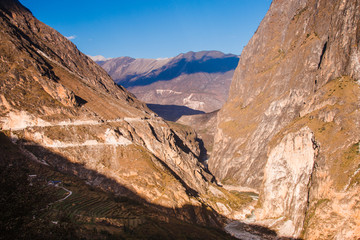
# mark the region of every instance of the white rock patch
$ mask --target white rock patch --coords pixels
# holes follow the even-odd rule
[[[124,137],[120,135],[116,134],[115,130],[107,129],[105,133],[105,142],[106,144],[117,145],[127,145],[132,144],[132,142]]]
[[[221,210],[221,213],[227,216],[228,214],[229,216],[231,212],[229,210],[223,203],[217,202],[216,203],[217,207]]]
[[[312,140],[313,134],[307,126],[295,133],[290,133],[284,137],[280,143],[274,148],[270,152],[265,170],[264,178],[263,207],[262,211],[260,215],[260,219],[274,219],[284,217],[288,221],[279,223],[276,227],[281,236],[289,236],[298,237],[301,232],[305,215],[304,216],[308,197],[308,186],[314,165],[315,151]]]
[[[23,111],[11,111],[13,112],[9,112],[7,117],[0,120],[2,123],[1,128],[4,130],[20,130],[24,129],[28,127],[39,126],[43,127],[47,126],[51,126],[51,124],[39,118],[33,116],[28,113],[29,112]]]
[[[183,104],[188,107],[190,108],[199,110],[204,109],[205,103],[200,101],[192,100],[193,94],[190,94],[188,97],[183,99]]]
[[[162,95],[167,94],[176,94],[174,95],[182,94],[182,92],[172,91],[174,90],[161,89],[157,89],[156,92],[156,94]]]

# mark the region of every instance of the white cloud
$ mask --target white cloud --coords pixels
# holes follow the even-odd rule
[[[72,40],[76,38],[76,36],[74,35],[70,36],[66,36],[66,37],[68,40]]]

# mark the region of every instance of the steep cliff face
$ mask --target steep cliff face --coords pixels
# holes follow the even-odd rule
[[[216,130],[216,125],[217,115],[218,111],[214,111],[214,112],[196,115],[190,115],[186,116],[186,115],[177,120],[178,123],[184,124],[193,128],[194,128],[199,137],[202,141],[206,152],[202,155],[202,159],[208,159],[208,158],[211,154],[213,146],[215,132]]]
[[[76,46],[54,30],[34,18],[31,13],[18,2],[19,1],[0,1],[1,47],[0,70],[0,128],[18,144],[27,156],[46,165],[50,165],[58,169],[87,179],[89,183],[122,195],[130,194],[127,188],[146,201],[166,207],[179,207],[185,205],[200,205],[197,195],[205,192],[211,177],[197,161],[200,153],[195,133],[187,130],[175,130],[124,89],[116,85],[104,70],[86,56],[77,50]],[[109,183],[109,178],[118,184]]]
[[[231,85],[229,99],[218,115],[218,128],[215,138],[213,154],[209,162],[209,168],[223,183],[250,188],[261,194],[257,208],[254,212],[256,221],[276,229],[280,234],[297,237],[302,236],[309,239],[355,239],[359,234],[358,223],[359,217],[355,202],[359,200],[358,167],[360,162],[359,151],[359,111],[360,93],[359,89],[360,69],[359,59],[360,23],[360,3],[356,1],[321,1],[309,0],[289,1],[275,0],[257,31],[243,51]]]

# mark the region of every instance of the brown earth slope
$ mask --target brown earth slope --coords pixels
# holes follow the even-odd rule
[[[209,168],[223,183],[237,187],[248,187],[260,193],[260,200],[253,213],[251,221],[274,228],[282,235],[312,239],[356,239],[360,236],[359,197],[360,158],[359,154],[360,128],[360,115],[359,111],[360,95],[359,83],[360,75],[360,2],[355,0],[328,1],[306,0],[292,1],[274,0],[266,16],[257,31],[243,51],[231,85],[229,99],[218,115],[218,125],[212,157],[209,161]]]

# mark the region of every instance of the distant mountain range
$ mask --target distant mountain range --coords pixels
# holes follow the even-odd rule
[[[122,85],[144,102],[152,104],[150,108],[155,105],[160,105],[153,109],[161,115],[161,106],[166,104],[165,108],[169,111],[169,105],[175,105],[184,106],[193,110],[209,112],[219,109],[226,101],[234,70],[237,66],[239,59],[237,55],[231,54],[227,54],[217,51],[203,51],[199,52],[190,52],[170,58],[162,59],[136,59],[129,57],[122,57],[96,62],[106,70],[116,83]]]

